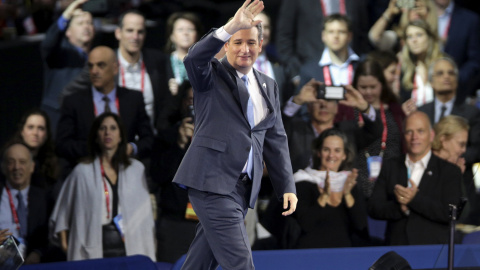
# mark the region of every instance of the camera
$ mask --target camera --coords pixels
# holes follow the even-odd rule
[[[398,8],[409,9],[413,9],[415,6],[415,0],[397,0],[396,4]]]
[[[188,106],[187,117],[191,117],[192,119],[193,120],[189,123],[194,123],[195,115],[194,106],[192,105],[190,105]]]
[[[332,100],[341,100],[345,99],[345,88],[342,86],[332,86],[318,85],[317,92],[317,98],[319,99]]]

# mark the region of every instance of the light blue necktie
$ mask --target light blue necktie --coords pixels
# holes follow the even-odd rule
[[[28,217],[28,211],[26,206],[23,200],[23,196],[21,192],[19,191],[16,196],[18,201],[17,207],[16,212],[17,210],[17,214],[20,225],[20,233],[22,238],[25,238],[27,235]]]
[[[249,86],[248,82],[248,78],[245,74],[241,79],[243,80],[246,87],[249,93],[249,97],[247,105],[247,118],[249,123],[252,129],[255,125],[254,118],[254,110],[253,103],[251,98]],[[249,177],[249,178],[253,180],[251,173],[252,173],[253,165],[253,149],[251,148],[249,153],[246,171]]]

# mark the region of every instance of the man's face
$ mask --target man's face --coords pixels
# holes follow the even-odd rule
[[[114,79],[118,71],[118,63],[115,59],[114,54],[110,49],[100,48],[96,48],[89,54],[88,65],[89,69],[90,77],[92,84],[97,90],[101,91],[105,89],[113,88],[114,84],[115,84]]]
[[[326,125],[324,124],[329,124],[333,125],[335,115],[336,115],[338,109],[338,105],[336,101],[329,101],[321,99],[320,99],[316,101],[308,104],[308,110],[310,114],[311,118],[311,121],[316,123],[317,124],[321,124]]]
[[[85,44],[90,43],[93,39],[95,34],[92,16],[89,12],[80,12],[71,19],[70,23],[66,32],[66,35],[70,43],[76,46],[82,46]]]
[[[34,171],[34,163],[32,157],[28,148],[23,145],[19,144],[15,144],[8,148],[5,154],[2,166],[2,170],[8,182],[16,189],[21,190],[25,188],[30,184],[31,176]]]
[[[245,29],[238,31],[226,42],[224,47],[226,52],[227,60],[235,69],[244,74],[248,73],[252,67],[262,49],[262,41],[258,41],[258,30],[255,26],[250,29]]]
[[[431,84],[434,91],[437,95],[439,94],[452,93],[456,92],[458,83],[458,79],[453,65],[449,62],[445,60],[440,60],[434,64]]]
[[[144,25],[145,21],[143,17],[137,14],[126,14],[123,19],[123,23],[122,28],[117,28],[115,32],[115,37],[119,42],[119,46],[120,50],[124,51],[130,54],[134,54],[139,53],[143,46],[146,35],[146,31]]]
[[[406,142],[407,150],[409,156],[412,161],[417,161],[424,157],[428,152],[431,148],[431,144],[433,140],[434,136],[434,131],[430,127],[428,116],[422,113],[414,113],[407,118],[405,125],[405,130],[404,137]]]
[[[325,28],[322,32],[322,40],[329,49],[334,52],[338,52],[343,50],[347,48],[350,41],[351,41],[352,35],[348,30],[347,24],[343,22],[339,21],[331,21],[325,25]]]

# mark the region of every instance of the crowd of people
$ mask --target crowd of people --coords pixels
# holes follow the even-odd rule
[[[450,0],[414,0],[412,6],[398,6],[407,1],[389,0],[383,13],[371,22],[366,1],[306,0],[298,1],[283,0],[279,8],[276,23],[264,11],[254,18],[262,21],[258,41],[243,45],[217,37],[218,30],[207,35],[207,41],[219,48],[215,58],[222,62],[236,49],[241,53],[255,50],[252,67],[274,80],[281,119],[268,120],[285,130],[289,152],[274,149],[276,144],[259,146],[262,152],[253,157],[268,166],[245,177],[264,180],[252,185],[260,189],[258,202],[245,219],[252,249],[315,248],[392,245],[448,244],[449,205],[459,205],[463,197],[469,200],[459,219],[461,223],[480,226],[480,187],[475,181],[480,175],[475,164],[480,162],[480,109],[468,102],[480,85],[480,16]],[[144,48],[147,32],[145,15],[137,9],[127,9],[117,18],[118,24],[114,34],[119,46],[114,49],[103,44],[92,47],[96,32],[91,13],[81,9],[89,0],[58,1],[41,48],[42,58],[45,64],[43,93],[39,108],[32,108],[23,115],[13,136],[2,144],[0,188],[0,242],[13,235],[17,240],[26,263],[33,263],[113,257],[143,254],[155,261],[174,262],[187,252],[196,232],[205,228],[193,208],[189,194],[182,184],[199,189],[208,184],[199,181],[229,169],[214,154],[229,151],[227,143],[208,137],[236,125],[224,118],[233,114],[223,101],[204,89],[228,76],[220,71],[206,73],[205,57],[216,53],[194,45],[204,35],[202,20],[193,12],[173,12],[166,21],[165,48]],[[280,215],[285,210],[275,191],[280,173],[267,169],[283,164],[288,155],[294,179],[298,200],[297,211],[287,217]],[[373,220],[386,220],[385,238],[372,240],[369,223]],[[0,3],[0,22],[8,22],[14,11]],[[25,33],[31,33],[32,16],[15,16],[23,24]],[[322,88],[341,85],[341,97],[330,97]],[[212,130],[205,119],[218,119],[227,126]],[[274,107],[266,102],[259,113],[267,120]],[[237,151],[239,163],[253,151],[253,147]],[[246,88],[256,77],[245,77]],[[217,115],[206,106],[226,112]],[[230,139],[244,140],[244,133]],[[255,88],[267,88],[264,82]],[[210,172],[203,169],[215,166]]]

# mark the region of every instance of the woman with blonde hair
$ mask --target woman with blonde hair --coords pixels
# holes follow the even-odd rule
[[[404,30],[405,41],[405,45],[402,49],[400,56],[401,76],[400,98],[402,102],[408,101],[404,107],[406,114],[425,104],[434,100],[434,95],[433,90],[428,80],[428,68],[433,60],[440,58],[444,55],[440,50],[437,34],[430,27],[427,22],[420,20],[416,20],[407,24]]]

